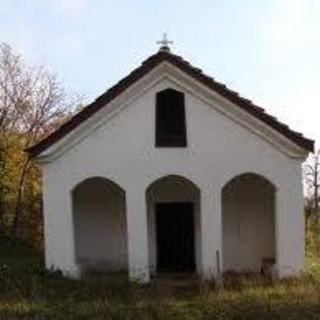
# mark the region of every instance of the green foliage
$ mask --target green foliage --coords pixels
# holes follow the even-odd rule
[[[306,230],[305,249],[307,261],[309,267],[314,265],[316,266],[320,265],[320,228],[319,219],[313,215],[309,217],[306,221]]]
[[[42,67],[27,65],[20,55],[16,54],[10,46],[0,42],[0,233],[10,234],[28,241],[38,248],[42,247],[42,214],[41,191],[41,177],[39,169],[35,163],[29,159],[25,150],[39,141],[72,115],[79,97],[72,98],[66,94],[54,75],[50,73]]]
[[[20,136],[10,138],[10,147],[7,152],[6,164],[3,168],[1,174],[4,178],[2,180],[1,207],[1,226],[2,233],[9,234],[14,220],[14,216],[17,204],[18,195],[21,184],[21,173],[24,169],[24,167],[28,161],[27,155],[24,150],[25,146]],[[21,214],[19,222],[19,228],[20,230],[19,237],[28,241],[38,247],[42,247],[42,208],[41,177],[39,168],[33,163],[29,163],[27,172],[24,177],[23,182],[22,194],[19,203]]]

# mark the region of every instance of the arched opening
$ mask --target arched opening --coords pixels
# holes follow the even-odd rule
[[[125,198],[125,192],[116,184],[102,177],[92,177],[78,184],[72,192],[74,230],[75,248],[75,256],[77,264],[83,272],[106,272],[127,270],[127,236],[126,221]]]
[[[156,181],[149,186],[146,192],[146,196],[148,216],[149,259],[150,271],[152,274],[159,273],[193,273],[199,269],[200,252],[199,248],[200,242],[199,238],[200,212],[200,191],[194,183],[183,177],[174,175],[170,175],[162,178]]]
[[[259,175],[252,173],[245,173],[234,178],[226,184],[222,191],[222,212],[223,234],[223,263],[225,272],[231,271],[240,272],[260,272],[269,273],[274,271],[274,266],[276,262],[275,237],[275,186],[265,178]]]

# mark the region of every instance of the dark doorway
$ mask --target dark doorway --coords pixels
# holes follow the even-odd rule
[[[195,254],[194,231],[194,224],[193,203],[178,202],[180,203],[162,203],[156,205],[156,220],[157,242],[157,271],[170,273],[193,272],[195,271]]]

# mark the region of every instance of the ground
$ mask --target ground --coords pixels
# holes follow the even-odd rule
[[[41,255],[22,244],[3,237],[0,242],[0,319],[136,319],[189,319],[300,319],[320,319],[320,268],[316,266],[298,279],[272,282],[258,277],[244,277],[239,278],[231,277],[224,283],[224,288],[216,288],[213,283],[209,284],[202,284],[195,281],[186,282],[181,280],[170,281],[158,280],[147,286],[129,285],[124,277],[117,275],[111,276],[93,276],[85,278],[79,281],[66,279],[58,273],[49,273],[43,269]]]

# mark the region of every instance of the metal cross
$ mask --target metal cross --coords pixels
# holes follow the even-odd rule
[[[167,34],[165,33],[164,32],[162,40],[158,41],[157,40],[157,45],[158,43],[160,45],[160,49],[158,50],[163,51],[170,52],[170,48],[169,45],[174,43],[172,42],[174,41],[169,41],[167,38]]]

